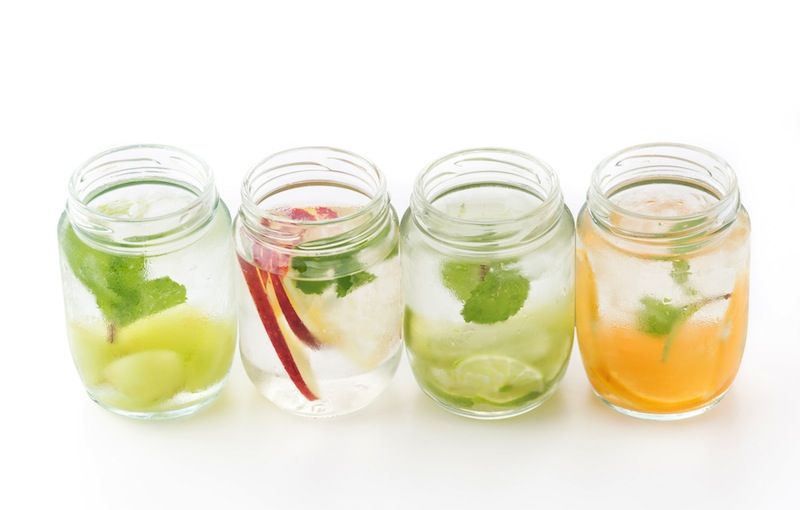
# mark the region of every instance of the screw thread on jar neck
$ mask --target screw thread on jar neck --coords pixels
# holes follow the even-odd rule
[[[305,255],[331,255],[348,250],[353,246],[366,241],[379,234],[391,219],[391,207],[384,176],[372,162],[353,153],[329,147],[301,147],[276,153],[263,160],[245,177],[241,189],[242,204],[238,215],[248,238],[292,255],[298,243],[303,240]],[[292,209],[326,209],[336,207],[341,214],[315,214],[292,216]]]
[[[736,217],[740,204],[739,193],[735,174],[729,165],[720,157],[701,148],[682,144],[654,143],[627,148],[609,157],[598,165],[592,176],[592,180],[587,196],[587,207],[592,220],[603,229],[618,237],[637,243],[694,249],[702,245],[732,224]],[[695,189],[713,198],[713,203],[678,214],[659,214],[634,210],[616,202],[614,198],[619,192],[650,184],[672,184]]]
[[[86,242],[99,248],[122,253],[154,255],[175,250],[186,244],[189,238],[210,222],[218,201],[218,196],[210,169],[201,159],[179,148],[161,145],[131,145],[108,150],[91,158],[74,172],[69,183],[69,192],[65,214],[78,235]],[[154,205],[149,203],[157,189],[171,192]]]
[[[548,165],[525,153],[503,149],[488,148],[468,150],[451,154],[436,161],[420,173],[416,180],[411,199],[411,211],[413,219],[419,230],[435,241],[463,251],[486,252],[509,250],[525,246],[545,236],[557,223],[563,211],[564,205],[557,177]],[[495,216],[490,214],[478,218],[474,217],[464,218],[440,206],[436,202],[453,191],[490,186],[505,188],[510,192],[516,191],[530,195],[530,205],[521,210]]]

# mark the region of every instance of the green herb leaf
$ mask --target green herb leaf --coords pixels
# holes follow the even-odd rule
[[[325,290],[333,284],[333,281],[329,280],[316,281],[310,280],[294,280],[295,287],[302,292],[306,294],[311,294],[318,295],[324,293]]]
[[[649,296],[645,296],[639,301],[643,306],[638,315],[638,321],[639,329],[648,334],[660,336],[669,334],[675,326],[684,316],[684,309],[670,304],[664,300],[660,300]]]
[[[447,261],[442,266],[442,282],[464,304],[461,313],[465,321],[483,324],[490,324],[506,320],[518,312],[528,297],[530,283],[512,264],[516,261],[507,260],[482,263],[455,261]]]
[[[681,307],[669,304],[666,300],[661,300],[648,296],[643,297],[640,301],[643,306],[638,315],[639,329],[648,334],[665,337],[662,353],[662,361],[666,361],[671,346],[675,339],[676,327],[683,322],[687,320],[704,306],[717,301],[730,299],[731,293],[699,300]]]
[[[463,303],[468,299],[475,288],[481,281],[482,277],[488,269],[488,265],[455,261],[446,261],[442,267],[442,280],[446,288],[452,291],[459,300]]]
[[[469,296],[465,301],[461,314],[465,321],[481,324],[491,324],[507,320],[521,309],[529,294],[530,282],[516,270],[494,266],[489,268],[482,280],[472,290]]]
[[[157,279],[149,280],[142,282],[139,286],[139,291],[138,314],[141,317],[148,316],[178,305],[184,303],[187,299],[185,286],[178,283],[167,277],[162,277]]]
[[[62,229],[62,248],[68,264],[77,278],[94,296],[99,309],[109,324],[116,327],[122,327],[139,319],[178,305],[186,301],[186,288],[167,277],[147,280],[146,261],[144,256],[132,256],[114,255],[92,248],[79,239],[71,226],[67,225]]]
[[[675,259],[672,263],[672,270],[670,273],[671,278],[679,285],[683,285],[687,283],[688,279],[691,274],[691,270],[689,262],[685,259]]]
[[[294,272],[304,279],[294,279],[295,288],[306,294],[321,294],[335,284],[337,297],[344,297],[356,289],[375,280],[376,275],[363,270],[364,266],[357,256],[362,250],[376,246],[384,242],[392,230],[390,224],[386,229],[372,239],[356,246],[347,252],[334,255],[316,256],[304,256],[300,255],[292,257],[290,265]],[[399,242],[395,242],[384,260],[388,260],[398,255],[399,249]],[[301,250],[305,247],[301,244],[297,248]],[[314,244],[322,242],[318,240]]]
[[[336,281],[336,291],[337,297],[343,297],[359,287],[375,280],[376,276],[366,271],[362,271],[351,275],[339,278]]]

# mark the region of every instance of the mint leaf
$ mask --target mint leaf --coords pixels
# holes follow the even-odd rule
[[[461,302],[465,302],[470,296],[475,287],[480,283],[488,270],[488,266],[484,264],[480,264],[454,261],[446,261],[442,267],[442,280],[446,288],[452,291]]]
[[[312,280],[294,280],[294,284],[297,289],[306,294],[311,294],[318,295],[324,293],[325,290],[333,284],[333,281],[329,280],[316,281]]]
[[[296,255],[292,257],[290,265],[293,271],[304,279],[294,279],[295,288],[306,294],[323,294],[330,286],[335,285],[337,297],[344,297],[356,289],[375,280],[377,276],[364,270],[364,266],[357,256],[362,250],[376,246],[385,241],[387,237],[392,231],[391,224],[374,238],[356,245],[346,252],[333,255],[313,256]],[[398,255],[399,251],[399,242],[395,242],[384,260],[388,260]],[[313,248],[304,243],[295,247],[300,250]],[[318,245],[326,243],[324,239],[314,241],[308,244]]]
[[[376,276],[366,271],[362,271],[348,276],[341,277],[336,280],[336,295],[340,298],[345,296],[357,288],[362,286],[375,280]]]
[[[675,339],[676,327],[687,320],[695,313],[707,305],[716,301],[730,299],[731,293],[723,295],[699,300],[681,307],[669,304],[666,299],[661,300],[648,296],[643,297],[640,301],[643,306],[638,315],[638,322],[639,328],[642,332],[656,336],[666,336],[662,353],[662,361],[666,361],[671,346]]]
[[[529,294],[530,282],[516,270],[491,267],[482,280],[472,289],[469,298],[465,300],[461,314],[465,321],[481,324],[491,324],[507,320],[521,309]]]
[[[375,280],[376,276],[366,271],[362,271],[354,274],[340,277],[333,280],[294,280],[295,287],[303,293],[317,295],[322,294],[330,287],[335,285],[337,297],[343,297],[359,287]]]
[[[648,334],[659,336],[669,334],[675,326],[684,316],[684,309],[667,303],[666,300],[660,300],[649,296],[645,296],[639,301],[643,306],[638,315],[638,326],[641,331]]]
[[[167,277],[144,281],[139,285],[138,315],[142,317],[151,315],[186,302],[186,287]]]
[[[690,265],[688,261],[684,259],[675,259],[672,263],[672,270],[670,273],[671,278],[679,285],[683,285],[687,283],[688,279],[691,274]]]
[[[521,308],[528,296],[530,283],[517,269],[511,266],[516,261],[510,260],[486,263],[447,261],[442,266],[442,283],[464,304],[461,314],[465,321],[483,324],[490,324],[506,320],[517,313]]]
[[[697,296],[698,292],[694,287],[689,284],[689,278],[692,273],[690,263],[685,259],[680,258],[672,260],[672,269],[670,273],[670,276],[676,284],[682,287],[687,294],[693,296]]]
[[[97,305],[107,322],[113,327],[122,327],[139,319],[178,305],[186,301],[186,288],[167,277],[147,280],[146,260],[144,256],[115,255],[92,248],[80,240],[70,225],[66,225],[61,232],[62,249],[68,264],[78,280],[94,295]]]

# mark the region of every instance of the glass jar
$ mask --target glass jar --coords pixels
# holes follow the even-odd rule
[[[564,204],[556,175],[547,165],[526,154],[502,149],[480,149],[454,153],[435,162],[419,175],[401,227],[405,298],[404,337],[413,372],[423,391],[444,408],[456,414],[477,418],[501,418],[517,415],[537,407],[553,394],[568,365],[574,330],[574,262],[575,232],[572,216]]]
[[[372,163],[354,154],[333,148],[308,147],[288,150],[270,156],[249,173],[242,186],[242,204],[234,226],[236,245],[244,282],[240,305],[241,354],[247,373],[262,394],[279,407],[296,414],[310,416],[334,416],[356,411],[374,400],[388,384],[399,362],[402,307],[397,217],[390,203],[383,175]]]
[[[653,144],[627,148],[604,161],[595,169],[585,205],[578,218],[577,283],[577,332],[585,369],[596,394],[611,407],[630,416],[663,420],[677,419],[700,414],[720,401],[736,376],[743,351],[747,330],[750,220],[740,201],[736,178],[728,164],[717,156],[700,148],[675,144]]]
[[[237,336],[233,258],[229,213],[216,192],[210,170],[199,158],[177,148],[157,145],[138,145],[113,149],[93,157],[73,174],[69,186],[69,196],[58,230],[68,335],[74,362],[91,398],[103,407],[116,413],[137,418],[164,418],[189,414],[211,401],[220,392],[231,364]]]

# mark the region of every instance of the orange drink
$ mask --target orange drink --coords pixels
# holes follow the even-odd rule
[[[743,352],[747,328],[749,273],[749,218],[739,203],[734,174],[721,160],[699,149],[683,146],[660,145],[631,148],[598,167],[588,201],[578,218],[578,242],[576,272],[576,321],[579,344],[585,370],[596,394],[611,407],[633,416],[658,419],[676,419],[702,413],[720,401],[737,375]]]

